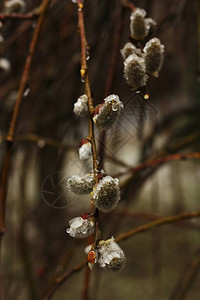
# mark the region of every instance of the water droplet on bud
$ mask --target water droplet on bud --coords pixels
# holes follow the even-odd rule
[[[88,61],[90,58],[90,49],[88,45],[86,48],[86,60]]]

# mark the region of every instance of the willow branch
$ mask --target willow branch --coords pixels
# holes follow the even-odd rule
[[[128,0],[121,0],[121,4],[125,7],[130,9],[132,12],[135,11],[136,7],[133,3]]]
[[[127,217],[133,218],[135,220],[146,220],[151,221],[158,220],[162,218],[161,216],[149,213],[138,212],[134,212],[128,209],[116,209],[113,211],[113,215],[117,215]],[[198,224],[194,224],[186,220],[185,222],[184,220],[177,223],[173,223],[172,225],[177,227],[187,229],[200,231],[200,227]]]
[[[43,300],[47,300],[51,299],[51,298],[59,287],[69,278],[76,273],[77,273],[82,270],[85,265],[86,265],[87,261],[85,260],[83,261],[75,267],[69,271],[65,273],[61,276],[54,279],[54,284],[44,297]]]
[[[0,21],[3,22],[7,20],[11,20],[22,21],[28,20],[37,19],[40,13],[40,12],[39,8],[37,8],[32,11],[28,13],[24,14],[0,14]]]
[[[70,146],[66,143],[62,141],[54,139],[47,137],[43,137],[33,133],[28,133],[24,134],[15,134],[14,139],[13,137],[13,142],[18,142],[18,143],[22,142],[26,142],[35,143],[40,147],[48,146],[58,148],[69,149],[73,149],[77,148],[74,146]],[[6,141],[6,136],[1,136],[0,134],[0,143]]]
[[[141,226],[135,229],[129,231],[125,233],[118,235],[115,239],[116,243],[117,242],[123,241],[135,235],[149,230],[155,227],[161,226],[166,224],[170,224],[179,221],[193,218],[200,217],[200,211],[194,211],[196,212],[178,214],[178,215],[166,217],[160,219]]]
[[[85,34],[84,16],[83,13],[83,2],[80,0],[77,1],[78,15],[78,25],[80,34],[81,46],[81,68],[80,72],[83,79],[85,83],[85,92],[88,98],[89,118],[89,138],[91,142],[92,147],[93,159],[93,166],[95,178],[95,182],[98,183],[98,175],[97,171],[98,167],[97,162],[97,155],[95,139],[94,134],[94,126],[92,118],[92,114],[94,109],[92,95],[91,91],[89,78],[88,74],[88,70],[86,54],[87,48],[88,46]]]
[[[175,299],[176,300],[180,300],[185,298],[189,288],[190,288],[191,284],[193,280],[197,274],[200,267],[200,250],[199,248],[193,256],[190,262],[186,264],[185,268],[184,269],[182,273],[181,271],[181,277],[172,294],[169,298],[171,300]]]
[[[175,161],[183,159],[190,159],[188,158],[200,159],[200,152],[195,152],[191,153],[179,154],[174,154],[159,158],[158,158],[154,160],[149,160],[142,164],[136,167],[129,168],[129,169],[124,172],[117,174],[117,176],[121,176],[128,173],[134,173],[141,170],[148,168],[146,167],[156,166],[169,161]]]
[[[161,226],[167,224],[171,224],[176,222],[193,218],[200,217],[200,211],[196,211],[198,212],[185,213],[173,216],[162,218],[159,219],[139,227],[128,232],[117,236],[115,239],[116,242],[120,242],[125,240],[135,235],[149,230],[155,227]],[[68,272],[64,273],[62,276],[56,278],[54,286],[48,292],[44,298],[44,300],[46,300],[50,299],[58,288],[62,284],[70,277],[75,273],[79,272],[86,264],[86,260],[84,260],[74,268]]]
[[[0,196],[0,245],[2,245],[2,237],[5,232],[5,211],[7,191],[7,186],[9,170],[10,165],[11,153],[13,143],[13,139],[16,127],[16,123],[18,118],[20,106],[22,101],[24,89],[25,89],[28,78],[33,57],[35,50],[36,45],[39,37],[46,12],[50,3],[50,0],[43,0],[43,1],[39,9],[40,16],[39,16],[37,24],[34,31],[31,43],[29,48],[29,52],[27,56],[19,88],[17,98],[15,104],[13,113],[9,129],[6,139],[7,142],[6,151],[1,179]]]
[[[92,116],[92,114],[94,110],[93,102],[89,79],[87,62],[86,51],[87,53],[88,46],[85,33],[85,28],[83,10],[83,1],[81,0],[77,0],[78,18],[78,24],[80,36],[81,44],[81,68],[80,72],[81,76],[85,83],[85,92],[88,98],[89,118],[89,132],[88,139],[90,140],[92,147],[93,163],[93,167],[95,183],[98,184],[99,181],[98,174],[97,153],[94,132],[94,126]],[[93,247],[95,247],[98,239],[100,230],[99,229],[99,212],[97,208],[96,210],[93,204],[92,208],[94,212],[95,224],[95,229]],[[86,270],[84,282],[83,295],[83,299],[88,299],[89,287],[89,283],[90,271],[88,267]]]

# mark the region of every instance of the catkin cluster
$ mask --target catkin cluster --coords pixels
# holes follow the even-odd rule
[[[124,268],[126,261],[126,259],[123,251],[115,241],[113,237],[111,239],[98,241],[99,242],[96,249],[93,249],[90,244],[85,250],[86,253],[88,258],[88,264],[91,270],[94,266],[95,263],[98,263],[101,268],[107,269],[114,272],[122,270]]]
[[[143,9],[138,8],[131,14],[130,21],[130,30],[131,42],[126,43],[121,52],[122,56],[124,60],[124,76],[128,85],[133,89],[131,90],[136,90],[146,86],[146,83],[150,75],[152,75],[157,78],[163,62],[164,47],[161,43],[159,39],[155,37],[147,41],[149,36],[153,33],[156,25],[155,21],[149,18],[145,18],[147,12]]]
[[[95,169],[91,173],[81,177],[77,175],[74,175],[69,178],[67,184],[67,188],[74,193],[81,195],[90,193],[91,197],[91,201],[95,209],[92,213],[84,215],[85,216],[76,217],[69,221],[69,227],[66,231],[71,237],[78,238],[83,238],[87,237],[95,232],[95,226],[96,222],[95,215],[95,211],[98,210],[102,212],[107,213],[114,209],[118,204],[120,200],[120,195],[119,180],[106,175],[104,171]],[[74,105],[74,113],[80,117],[86,115],[92,118],[94,123],[100,131],[103,130],[108,130],[118,119],[123,106],[123,105],[118,96],[114,94],[110,95],[104,99],[103,103],[95,107],[91,117],[89,115],[88,102],[88,98],[86,94],[80,96]],[[123,252],[119,246],[115,242],[113,238],[106,241],[101,240],[94,243],[93,246],[88,249],[88,266],[92,269],[95,263],[99,263],[100,267],[115,271],[121,270],[125,263],[125,257]],[[89,159],[93,153],[91,141],[91,137],[86,137],[80,141],[79,148],[79,157],[83,162]],[[98,183],[95,184],[94,173],[97,173]]]

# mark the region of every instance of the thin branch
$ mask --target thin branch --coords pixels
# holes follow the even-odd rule
[[[200,211],[194,211],[196,212],[187,213],[183,213],[178,215],[166,217],[160,219],[149,223],[141,226],[135,229],[129,231],[125,233],[118,235],[115,239],[116,242],[124,241],[124,240],[128,239],[128,238],[140,233],[143,232],[147,231],[155,227],[157,227],[165,224],[169,224],[182,220],[184,220],[199,217],[200,217]]]
[[[70,146],[66,143],[62,141],[54,139],[47,137],[43,137],[33,133],[28,133],[24,134],[16,134],[13,139],[13,142],[27,142],[34,143],[38,144],[39,147],[49,146],[51,147],[69,149],[69,148],[73,149],[76,149],[76,146]],[[1,136],[0,134],[0,143],[6,141],[6,136]]]
[[[139,227],[128,232],[117,236],[115,239],[116,242],[120,242],[125,240],[135,235],[149,230],[155,227],[161,226],[167,224],[171,224],[175,222],[176,222],[193,218],[200,217],[200,211],[196,211],[198,212],[185,213],[173,216],[162,218]],[[43,300],[49,300],[60,286],[63,283],[70,277],[74,274],[80,271],[86,264],[86,260],[84,260],[74,268],[71,270],[63,274],[62,276],[58,277],[54,280],[55,284],[51,288],[46,295]]]
[[[88,69],[86,55],[87,48],[88,46],[85,34],[85,29],[83,11],[83,5],[82,0],[78,0],[77,2],[78,14],[78,24],[80,33],[81,45],[81,71],[80,69],[81,76],[85,83],[85,92],[88,98],[89,118],[89,138],[91,142],[92,146],[93,158],[93,166],[95,177],[95,182],[98,183],[98,176],[97,169],[98,171],[97,158],[97,154],[95,141],[94,132],[94,126],[92,118],[92,114],[94,109],[92,95],[91,91],[89,78],[88,73]]]
[[[125,7],[130,9],[132,12],[135,11],[136,7],[133,3],[128,0],[121,0],[121,4]]]
[[[122,172],[116,175],[116,176],[120,176],[125,175],[128,173],[134,173],[141,170],[148,168],[146,167],[156,166],[169,161],[173,161],[177,160],[193,158],[196,159],[200,159],[200,152],[195,152],[191,153],[179,154],[174,154],[159,158],[158,158],[154,160],[149,160],[142,164],[136,167],[129,168],[129,169],[124,172]]]
[[[24,14],[0,14],[0,21],[3,22],[7,20],[11,20],[22,21],[28,20],[37,19],[39,15],[39,8],[37,8],[32,11],[28,13]]]
[[[77,0],[78,18],[78,24],[80,36],[81,44],[81,68],[80,72],[82,80],[85,82],[85,92],[88,98],[89,118],[89,133],[88,138],[90,141],[92,146],[93,164],[93,168],[95,183],[98,184],[99,180],[98,174],[97,153],[95,138],[94,131],[94,126],[92,116],[94,109],[92,96],[88,72],[87,59],[86,55],[88,47],[85,32],[85,28],[83,10],[83,0]],[[92,209],[94,213],[95,223],[95,227],[93,247],[95,248],[97,241],[99,237],[100,230],[99,229],[99,211],[92,204]],[[85,275],[83,293],[83,298],[84,300],[88,299],[90,271],[87,267]]]
[[[157,220],[161,219],[161,216],[149,213],[138,212],[134,212],[128,209],[115,209],[113,212],[114,215],[118,215],[126,217],[134,218],[134,220],[146,220],[150,221]],[[184,221],[184,220],[177,223],[173,223],[172,225],[177,227],[187,229],[200,231],[200,225],[191,223],[192,222]]]
[[[189,263],[186,264],[184,268],[183,272],[181,272],[181,277],[174,290],[172,294],[169,299],[172,300],[180,300],[185,298],[189,288],[190,288],[191,284],[193,280],[197,274],[200,267],[200,249],[197,250],[199,251],[196,251]]]
[[[47,300],[51,299],[51,298],[59,287],[69,278],[74,274],[77,273],[82,270],[85,265],[86,265],[87,261],[85,260],[83,261],[75,267],[69,271],[65,273],[61,276],[54,279],[54,285],[51,286],[51,288],[44,297],[43,300]]]
[[[36,26],[33,35],[28,54],[26,60],[21,80],[19,87],[17,98],[15,104],[13,113],[6,141],[7,141],[6,152],[4,163],[3,167],[1,184],[0,191],[0,240],[5,232],[5,211],[7,191],[7,184],[9,171],[10,161],[14,135],[16,127],[16,123],[18,118],[20,106],[22,101],[24,91],[28,78],[32,61],[36,46],[42,26],[44,19],[45,14],[49,6],[51,0],[44,0],[39,8],[40,15]]]

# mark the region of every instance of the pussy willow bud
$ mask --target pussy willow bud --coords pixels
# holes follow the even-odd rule
[[[125,265],[126,259],[124,253],[117,243],[115,242],[113,236],[112,238],[105,241],[103,240],[100,241],[98,245],[98,251],[99,255],[98,262],[100,266],[100,267],[108,269],[115,272],[118,271],[120,271]]]
[[[146,11],[143,9],[138,8],[131,14],[130,21],[130,27],[131,37],[135,40],[142,40],[147,36],[148,32],[148,27],[145,21]]]
[[[92,147],[90,142],[86,139],[82,139],[79,146],[79,156],[80,160],[83,160],[84,161],[89,159],[92,155]]]
[[[86,94],[85,94],[81,96],[77,99],[77,101],[74,105],[74,110],[73,110],[75,114],[79,116],[83,116],[87,114],[88,112],[88,98]]]
[[[79,238],[83,238],[87,237],[93,233],[95,228],[95,224],[94,219],[93,217],[89,217],[88,219],[85,219],[81,217],[76,217],[69,221],[69,223],[70,227],[65,231],[72,237]]]
[[[22,0],[8,0],[7,2],[6,0],[5,7],[5,12],[10,14],[13,13],[19,13],[24,12],[26,5],[24,1]]]
[[[88,262],[88,266],[90,269],[91,270],[92,270],[97,261],[98,257],[98,253],[95,249],[91,249],[88,253],[87,258]]]
[[[76,194],[86,194],[90,193],[93,189],[94,183],[95,185],[94,179],[94,175],[92,174],[86,174],[85,176],[81,177],[77,175],[73,175],[72,177],[68,179],[67,186],[68,189]]]
[[[158,38],[153,38],[147,42],[144,48],[144,55],[146,67],[146,71],[156,77],[158,77],[158,73],[160,70],[162,66],[163,60],[164,46],[163,46]]]
[[[5,74],[9,73],[9,72],[11,68],[10,62],[5,58],[0,58],[0,73],[5,73]]]
[[[123,107],[123,105],[118,96],[113,94],[105,98],[103,104],[101,104],[95,108],[93,115],[93,120],[96,124],[100,131],[101,130],[106,130],[110,128],[117,120]]]
[[[98,184],[94,187],[92,197],[93,195],[93,200],[95,205],[100,211],[104,212],[108,212],[112,210],[117,206],[120,199],[120,197],[119,180],[117,178],[113,178],[110,176],[105,176],[100,180]]]
[[[127,43],[125,44],[123,49],[120,50],[122,51],[120,51],[124,60],[130,55],[133,54],[135,54],[139,56],[142,56],[142,53],[140,49],[136,48],[133,44],[129,42],[130,43]]]
[[[147,78],[146,73],[145,62],[143,58],[138,56],[134,54],[131,54],[124,62],[124,76],[127,82],[132,88],[134,90],[138,89],[140,87],[144,86],[146,83]]]

